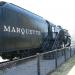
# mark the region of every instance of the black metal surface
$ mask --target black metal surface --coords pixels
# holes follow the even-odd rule
[[[0,19],[0,51],[3,50],[13,50],[17,49],[15,50],[20,49],[18,50],[25,49],[37,48],[41,45],[39,44],[42,44],[42,38],[47,36],[48,31],[47,27],[48,28],[46,23],[44,19],[32,13],[27,11],[28,10],[24,10],[12,4],[10,4],[6,3],[5,6],[4,5],[1,9],[0,7],[2,14],[2,19],[0,16],[1,21]]]
[[[2,1],[0,1],[0,6],[2,6],[7,2]]]

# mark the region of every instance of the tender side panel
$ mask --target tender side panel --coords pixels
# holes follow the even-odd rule
[[[13,50],[17,49],[16,50],[26,49],[39,48],[43,41],[43,37],[46,37],[48,32],[48,27],[44,20],[41,18],[25,10],[25,13],[24,14],[19,12],[16,11],[18,10],[13,10],[17,8],[7,8],[11,6],[9,5],[8,7],[8,5],[2,8],[2,19],[0,18],[1,19],[0,30],[0,36],[1,34],[0,39],[1,37],[0,44],[0,48],[4,50],[4,51],[9,50],[7,51]]]

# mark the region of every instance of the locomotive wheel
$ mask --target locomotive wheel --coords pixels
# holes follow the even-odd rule
[[[5,59],[10,59],[8,60],[12,61],[16,54],[15,52],[5,52],[3,53],[2,54],[2,58]]]

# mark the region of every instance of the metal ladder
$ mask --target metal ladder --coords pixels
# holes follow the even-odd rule
[[[52,47],[52,51],[53,49],[57,49],[59,46],[59,41],[58,36],[59,38],[59,33],[58,33],[55,39],[54,43]]]

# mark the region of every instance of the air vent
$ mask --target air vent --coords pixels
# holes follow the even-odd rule
[[[7,2],[2,1],[0,1],[0,6],[2,6]]]

